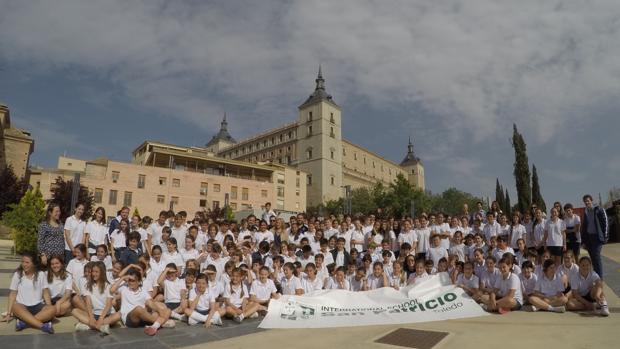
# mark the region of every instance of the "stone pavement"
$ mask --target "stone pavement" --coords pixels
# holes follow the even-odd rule
[[[93,332],[79,333],[73,332],[74,319],[70,317],[61,319],[55,326],[57,333],[51,336],[32,329],[18,333],[14,332],[14,323],[0,323],[0,341],[2,348],[119,348],[124,347],[157,349],[162,348],[204,348],[207,342],[210,348],[251,348],[256,349],[280,347],[285,348],[383,348],[396,347],[374,342],[379,338],[398,328],[414,328],[420,330],[443,331],[450,334],[432,349],[451,348],[457,345],[464,348],[474,347],[478,349],[503,347],[508,348],[546,347],[551,348],[616,348],[620,337],[617,329],[620,324],[620,300],[617,296],[620,292],[620,244],[611,244],[604,247],[604,266],[607,285],[605,289],[612,311],[610,318],[575,313],[557,314],[543,312],[529,313],[520,311],[507,314],[466,319],[404,325],[350,327],[327,329],[281,330],[261,330],[257,328],[260,319],[246,320],[240,325],[227,321],[223,327],[207,329],[178,323],[176,329],[163,329],[154,337],[146,337],[140,329],[113,328],[111,336],[101,337]],[[0,240],[0,310],[5,310],[10,276],[19,261],[10,255],[11,241]]]

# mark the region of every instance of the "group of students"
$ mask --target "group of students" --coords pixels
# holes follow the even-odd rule
[[[251,215],[239,222],[215,222],[199,213],[189,222],[186,213],[162,211],[154,222],[150,217],[129,217],[129,208],[124,207],[109,225],[104,224],[105,210],[97,208],[90,223],[82,221],[83,206],[79,204],[63,226],[64,253],[51,254],[52,239],[46,235],[59,230],[54,220],[59,214],[57,206],[50,206],[39,233],[39,256],[25,254],[11,281],[6,320],[16,319],[16,331],[31,327],[53,334],[52,319],[70,315],[77,319],[76,331],[96,330],[103,335],[110,333],[110,327],[121,323],[128,327],[143,327],[146,334],[155,335],[160,328],[176,327],[176,320],[207,327],[222,324],[223,317],[238,321],[266,314],[270,300],[283,295],[301,295],[324,289],[366,291],[384,287],[400,288],[421,282],[436,273],[447,273],[453,282],[489,311],[505,312],[521,309],[559,312],[589,310],[604,316],[610,315],[600,279],[589,257],[579,257],[579,245],[570,245],[579,239],[579,217],[573,213],[571,204],[551,209],[549,219],[543,218],[540,210],[522,215],[516,211],[510,218],[498,211],[484,212],[480,207],[476,213],[450,217],[440,213],[411,218],[378,220],[373,217],[306,217],[305,213],[291,217],[288,225],[267,207],[261,220]]]

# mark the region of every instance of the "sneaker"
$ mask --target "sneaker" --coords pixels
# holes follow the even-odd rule
[[[188,325],[193,326],[197,325],[199,322],[193,318],[191,316],[188,320]]]
[[[76,332],[80,332],[89,331],[90,329],[91,328],[87,325],[83,323],[80,322],[75,325],[75,330]]]
[[[19,319],[16,319],[15,330],[17,331],[21,331],[29,326],[23,321]]]
[[[109,335],[110,333],[110,328],[109,324],[105,324],[101,326],[100,331],[101,333],[105,335]]]
[[[244,315],[242,314],[235,316],[234,319],[235,322],[240,323],[243,321],[244,317]]]
[[[523,310],[529,312],[536,312],[537,310],[537,308],[533,305],[527,305],[523,307]]]
[[[51,322],[46,322],[41,326],[41,330],[46,333],[51,334],[55,333]]]
[[[254,313],[247,318],[258,318],[259,316],[258,312],[256,312]]]
[[[221,326],[223,325],[221,317],[216,317],[218,318],[212,318],[211,322],[212,324],[217,326]]]
[[[607,305],[602,305],[600,310],[598,312],[599,315],[606,317],[610,315],[610,313]]]
[[[170,319],[165,322],[165,323],[160,326],[163,328],[174,328],[176,325],[175,321],[171,319]]]
[[[561,313],[565,313],[566,311],[566,310],[565,306],[557,306],[559,307],[554,307],[553,310],[554,312]]]
[[[151,326],[146,326],[144,329],[144,333],[150,336],[154,336],[157,332],[159,330]]]

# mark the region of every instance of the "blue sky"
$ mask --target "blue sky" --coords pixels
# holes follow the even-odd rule
[[[451,186],[476,194],[493,196],[496,176],[516,200],[512,173],[513,153],[509,140],[515,121],[527,141],[530,162],[537,165],[545,201],[579,202],[582,193],[603,194],[620,182],[620,138],[617,133],[620,125],[620,23],[615,15],[620,9],[618,1],[524,1],[504,3],[489,0],[467,1],[393,1],[390,6],[378,1],[306,1],[300,2],[202,1],[32,1],[0,0],[0,101],[11,108],[14,125],[31,130],[37,142],[31,163],[52,167],[61,153],[82,158],[106,157],[128,161],[131,151],[145,139],[188,145],[204,145],[216,131],[223,113],[227,111],[230,132],[237,140],[296,119],[298,106],[312,91],[318,63],[322,64],[328,90],[343,109],[343,137],[398,163],[405,154],[407,138],[413,136],[416,152],[426,166],[427,188],[437,193]]]

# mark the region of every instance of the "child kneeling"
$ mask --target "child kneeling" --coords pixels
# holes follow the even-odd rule
[[[219,308],[219,304],[216,300],[217,295],[209,291],[206,274],[201,273],[196,277],[195,286],[189,293],[189,307],[185,309],[185,314],[188,318],[188,324],[193,326],[204,322],[206,329],[212,325],[222,326],[221,316],[225,314],[225,310]]]

